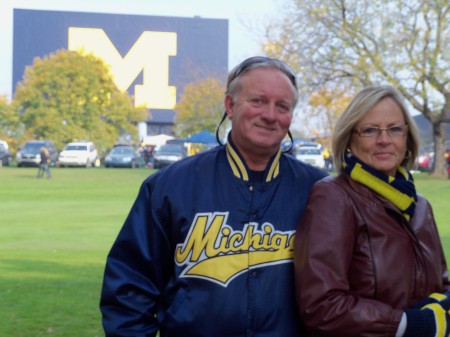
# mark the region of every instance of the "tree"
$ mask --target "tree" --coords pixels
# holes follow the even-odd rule
[[[329,139],[334,129],[334,126],[338,118],[349,103],[352,97],[350,89],[330,89],[323,87],[318,90],[311,93],[308,98],[307,106],[296,113],[295,119],[301,119],[301,123],[303,127],[309,129],[310,132],[321,138],[326,139],[326,143],[329,143]]]
[[[20,118],[14,111],[12,105],[8,103],[6,96],[0,96],[0,139],[7,141],[13,153],[14,153],[16,148],[17,148],[21,138],[23,137],[24,130],[23,126],[20,122]]]
[[[175,120],[175,132],[178,137],[187,137],[200,131],[205,129],[214,133],[218,123],[224,112],[224,106],[223,102],[225,89],[222,82],[215,78],[206,78],[194,83],[188,84],[185,88],[181,98],[175,108],[177,114]]]
[[[435,150],[435,166],[433,176],[447,177],[444,158],[445,144],[445,123],[450,123],[450,55],[448,51],[450,44],[450,3],[446,0],[382,0],[360,1],[332,0],[327,1],[315,0],[293,0],[280,17],[280,21],[274,22],[266,27],[266,41],[263,48],[267,54],[288,61],[298,72],[302,91],[310,92],[324,86],[326,87],[347,85],[355,91],[364,86],[375,84],[391,84],[400,90],[412,107],[423,115],[432,125]]]
[[[59,149],[70,141],[85,139],[94,141],[102,154],[114,143],[119,135],[126,133],[137,136],[137,122],[147,119],[147,112],[145,108],[135,108],[127,93],[121,93],[115,84],[105,64],[99,59],[91,55],[83,55],[74,51],[60,50],[42,59],[36,57],[32,66],[27,68],[24,75],[23,81],[18,84],[14,99],[16,109],[27,130],[27,138],[52,139]]]

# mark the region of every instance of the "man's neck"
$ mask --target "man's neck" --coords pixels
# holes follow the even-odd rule
[[[232,136],[231,138],[232,142],[239,152],[244,161],[249,169],[253,171],[265,171],[266,168],[270,160],[277,152],[278,148],[271,152],[269,148],[259,148],[252,146],[244,147],[237,143],[233,141]]]

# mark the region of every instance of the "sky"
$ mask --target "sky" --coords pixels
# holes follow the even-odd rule
[[[275,18],[276,13],[280,11],[285,0],[229,0],[225,1],[219,0],[0,0],[0,95],[4,94],[11,100],[12,88],[12,57],[13,35],[13,8],[64,11],[72,11],[102,13],[131,14],[182,17],[190,17],[199,16],[203,18],[220,19],[228,19],[229,29],[229,69],[247,57],[262,54],[259,47],[261,41],[260,32],[265,23]]]

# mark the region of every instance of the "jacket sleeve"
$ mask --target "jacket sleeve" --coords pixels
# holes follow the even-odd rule
[[[144,182],[125,222],[116,240],[113,245],[107,258],[101,295],[100,306],[103,318],[103,325],[106,337],[115,336],[156,336],[158,328],[157,321],[155,317],[157,302],[162,290],[166,284],[173,260],[167,235],[152,208],[151,193],[151,186],[148,182]]]
[[[402,310],[396,310],[384,303],[368,298],[361,297],[350,289],[348,277],[357,238],[358,223],[358,217],[352,205],[352,201],[345,191],[334,183],[327,181],[317,182],[311,193],[308,204],[300,224],[297,229],[295,241],[295,281],[298,309],[306,326],[318,336],[344,336],[348,337],[357,336],[361,337],[374,336],[395,336],[402,314]]]

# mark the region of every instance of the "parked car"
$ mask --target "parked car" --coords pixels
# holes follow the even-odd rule
[[[316,146],[301,146],[295,149],[295,156],[297,159],[321,169],[325,169],[325,162],[324,157],[322,153],[322,149]]]
[[[25,143],[16,154],[17,167],[30,166],[38,167],[41,159],[40,150],[42,147],[46,147],[48,149],[51,162],[50,163],[51,166],[54,166],[58,159],[58,152],[55,145],[53,141],[49,140],[32,140]]]
[[[291,154],[295,154],[296,150],[300,147],[305,146],[310,146],[315,147],[322,148],[322,145],[313,141],[307,139],[301,138],[296,138],[292,141],[289,139],[285,141],[281,144],[282,151],[286,151],[290,149],[289,153]]]
[[[0,140],[0,144],[2,144],[3,145],[5,149],[9,150],[9,146],[7,142],[3,140]]]
[[[183,144],[173,143],[163,145],[156,150],[153,154],[154,162],[154,168],[161,168],[169,165],[186,157],[186,151]]]
[[[105,157],[105,167],[121,167],[138,168],[140,167],[141,159],[140,153],[133,146],[127,145],[115,145]]]
[[[12,156],[10,150],[9,152],[9,147],[5,147],[4,142],[5,141],[0,141],[0,166],[11,166],[12,162]]]
[[[60,154],[58,160],[60,167],[73,166],[78,166],[91,167],[95,165],[98,159],[98,153],[96,148],[93,142],[89,141],[80,141],[68,143]]]
[[[434,157],[434,152],[425,152],[420,154],[419,155],[417,161],[417,170],[425,172],[430,171],[433,163]]]

